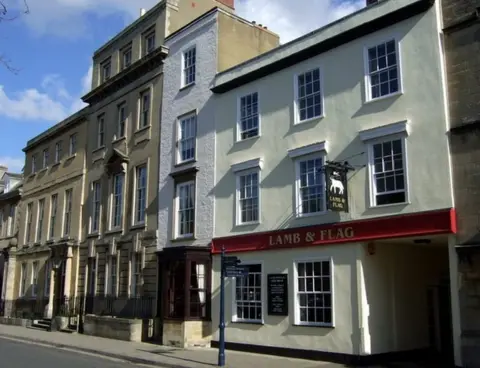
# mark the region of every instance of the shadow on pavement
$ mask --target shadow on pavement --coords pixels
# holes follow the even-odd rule
[[[150,350],[137,349],[137,350],[145,353],[149,353],[153,354],[167,357],[173,359],[181,360],[182,361],[211,366],[215,366],[217,365],[207,362],[184,358],[176,356],[175,355],[175,351],[177,350],[171,350],[167,351],[163,350],[154,351]]]

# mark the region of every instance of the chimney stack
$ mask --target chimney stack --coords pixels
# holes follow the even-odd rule
[[[140,8],[140,16],[141,18],[144,14],[145,16],[146,10],[147,9],[141,8]]]
[[[373,5],[377,4],[380,0],[366,0],[366,5],[367,7]]]
[[[235,10],[235,0],[216,0],[217,2],[222,4],[234,10]]]

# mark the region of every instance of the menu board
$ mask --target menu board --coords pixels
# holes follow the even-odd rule
[[[288,274],[269,274],[267,277],[267,284],[268,306],[268,315],[284,316],[288,316]]]

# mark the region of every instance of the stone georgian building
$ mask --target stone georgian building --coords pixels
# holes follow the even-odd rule
[[[216,104],[210,86],[216,74],[278,46],[280,37],[263,27],[246,21],[230,11],[215,7],[165,39],[169,54],[164,63],[164,88],[163,93],[160,144],[160,167],[158,192],[159,204],[158,233],[159,286],[158,297],[163,329],[162,340],[164,344],[180,346],[209,345],[211,337],[211,261],[210,246],[213,235],[214,203],[214,189],[215,137],[214,114]]]
[[[391,357],[398,359],[436,351],[444,362],[454,363],[452,343],[458,346],[458,337],[452,338],[452,330],[458,329],[458,320],[451,321],[450,289],[455,290],[457,277],[449,261],[456,242],[455,212],[452,191],[444,76],[440,3],[429,0],[384,0],[368,2],[363,9],[218,75],[214,79],[216,144],[214,185],[215,205],[213,251],[212,326],[219,326],[220,253],[223,246],[228,256],[237,256],[243,266],[247,276],[227,279],[225,301],[227,348],[355,364],[372,364]],[[218,346],[219,331],[214,329],[212,345]]]
[[[480,0],[442,0],[443,14],[444,39],[446,58],[450,120],[450,148],[452,156],[455,205],[457,212],[458,233],[457,240],[457,252],[459,262],[455,264],[459,271],[459,288],[460,328],[455,332],[461,339],[462,344],[458,354],[462,359],[456,362],[458,366],[469,367],[480,367],[480,206],[480,198],[478,194],[480,166],[480,47]]]
[[[0,167],[0,280],[0,316],[5,312],[10,313],[14,312],[14,306],[13,297],[15,277],[15,264],[16,262],[15,253],[18,242],[18,208],[21,198],[23,187],[23,175],[9,172],[6,167]]]
[[[79,301],[76,297],[78,293],[77,275],[79,264],[79,246],[83,239],[82,207],[84,202],[85,172],[86,120],[88,109],[83,109],[29,141],[24,149],[26,160],[24,175],[22,200],[19,211],[19,220],[18,243],[15,254],[16,260],[16,268],[13,297],[18,305],[17,314],[21,314],[39,319],[51,318],[62,310],[74,308]]]
[[[195,2],[188,0],[162,0],[147,12],[142,10],[139,18],[95,52],[93,58],[92,90],[82,99],[90,105],[86,159],[86,185],[84,213],[86,240],[79,249],[81,254],[78,283],[79,291],[86,295],[84,328],[86,333],[97,334],[99,330],[89,326],[116,323],[109,316],[125,317],[130,320],[136,330],[141,329],[141,336],[137,333],[131,339],[150,338],[160,335],[159,325],[152,323],[157,314],[157,258],[156,254],[158,217],[158,179],[161,106],[163,89],[163,62],[169,51],[164,45],[165,38],[209,9],[218,6],[233,12],[231,0],[207,0]],[[146,319],[148,324],[138,327]]]

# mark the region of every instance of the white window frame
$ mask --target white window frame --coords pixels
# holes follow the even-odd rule
[[[122,48],[121,53],[121,64],[122,70],[123,70],[129,67],[132,63],[132,45],[131,43]],[[127,56],[129,53],[130,57],[128,61],[126,56]]]
[[[375,208],[403,205],[409,204],[410,199],[410,192],[408,170],[408,157],[406,141],[407,137],[403,135],[394,134],[396,135],[389,135],[381,137],[368,141],[367,145],[368,155],[368,167],[370,203],[370,207]],[[402,156],[404,168],[404,177],[405,197],[405,201],[403,202],[379,205],[376,204],[376,183],[374,179],[374,163],[373,146],[376,144],[380,144],[382,143],[396,140],[400,140],[402,147]]]
[[[24,262],[21,264],[20,275],[19,295],[20,299],[21,298],[25,297],[26,293],[27,275],[27,264],[28,263]]]
[[[126,104],[127,103],[123,102],[117,105],[117,122],[116,135],[115,139],[120,139],[126,137],[127,121],[127,117]]]
[[[181,77],[181,88],[187,87],[195,84],[196,82],[197,66],[197,62],[198,58],[196,45],[193,45],[186,49],[186,50],[182,52]],[[191,65],[187,66],[185,65],[186,61],[187,54],[191,53],[193,50],[195,53],[195,57],[194,61]],[[192,68],[193,68],[193,81],[187,83],[186,78],[187,78],[187,69],[189,73]],[[189,74],[188,74],[189,77],[191,75]]]
[[[245,140],[257,138],[261,136],[261,120],[260,97],[260,93],[257,91],[251,91],[253,92],[243,94],[238,96],[237,101],[237,131],[236,138],[237,142],[245,141]],[[242,125],[242,118],[241,114],[242,110],[242,99],[249,96],[253,96],[255,93],[257,96],[257,121],[258,119],[257,128],[257,134],[253,136],[242,139],[242,132],[243,134]]]
[[[196,185],[196,180],[185,181],[176,183],[175,188],[175,234],[176,238],[192,238],[195,234],[197,215],[197,205],[196,198],[197,200]],[[193,185],[193,233],[180,234],[180,218],[179,214],[180,208],[180,198],[179,196],[181,187],[185,187]]]
[[[70,135],[69,140],[69,155],[72,156],[76,154],[77,150],[77,133],[74,133]]]
[[[180,164],[190,162],[196,160],[197,154],[197,115],[195,111],[191,113],[180,116],[177,120],[177,164]],[[182,144],[188,140],[193,140],[193,157],[190,157],[184,160],[182,158]],[[194,131],[192,136],[182,139],[182,132],[181,128],[183,123],[181,122],[188,121],[192,122]]]
[[[47,148],[43,150],[43,160],[42,167],[43,169],[47,168],[48,164],[49,154],[49,149]]]
[[[62,141],[57,141],[55,145],[55,163],[56,163],[60,162],[62,153]]]
[[[110,224],[110,230],[121,229],[123,226],[123,219],[124,221],[123,211],[125,199],[126,176],[125,173],[118,173],[113,175],[111,181],[111,201]],[[120,196],[119,213],[119,224],[115,224],[115,214],[116,198]],[[122,177],[122,186],[119,194],[115,194],[116,183],[115,182],[117,177]]]
[[[245,226],[257,224],[261,223],[261,169],[257,167],[256,168],[252,167],[252,168],[247,169],[236,172],[236,193],[235,197],[236,215],[236,226]],[[241,188],[240,187],[241,181],[240,177],[248,175],[253,173],[257,173],[258,183],[258,217],[257,221],[241,222],[241,207],[240,202],[241,204],[240,192]]]
[[[99,180],[92,182],[91,190],[92,194],[91,220],[90,229],[90,233],[96,233],[100,231],[101,205],[102,187],[101,182],[102,181]],[[98,212],[95,210],[98,203]],[[98,194],[96,190],[98,184]],[[97,224],[95,228],[95,223]]]
[[[294,293],[293,297],[294,311],[294,324],[299,326],[303,326],[326,327],[331,328],[335,327],[335,281],[335,265],[333,261],[333,257],[315,257],[317,258],[298,259],[294,259],[293,264],[293,289]],[[324,262],[327,261],[330,263],[330,276],[329,274],[330,282],[331,306],[332,312],[331,316],[332,322],[330,323],[318,323],[304,322],[300,321],[300,307],[298,297],[299,299],[298,280],[298,263],[302,263],[304,262],[311,263],[320,262]]]
[[[133,219],[134,219],[133,223],[134,225],[139,224],[145,224],[146,220],[147,199],[148,187],[148,167],[147,163],[139,165],[135,168],[135,186],[134,191],[135,189],[134,200],[134,205],[133,212],[134,210]],[[140,180],[139,175],[140,169],[145,169],[145,184],[143,188],[139,188]],[[143,192],[143,199],[144,205],[139,208],[140,202],[140,192]],[[144,220],[139,220],[139,215],[142,214]]]
[[[141,297],[140,293],[143,282],[143,267],[144,269],[143,260],[143,252],[132,252],[131,263],[131,269],[130,292],[130,296],[134,298]],[[138,265],[140,265],[140,271],[138,271]]]
[[[151,126],[152,114],[152,95],[153,95],[151,87],[140,92],[139,101],[139,114],[138,121],[137,130],[141,130],[150,126]],[[148,109],[145,111],[144,97],[148,95]],[[146,120],[146,125],[145,123]]]
[[[58,193],[56,193],[51,195],[50,200],[50,215],[49,222],[48,239],[53,239],[55,234],[55,229],[57,220],[58,210]]]
[[[51,291],[50,288],[51,276],[52,266],[52,262],[51,260],[47,260],[45,263],[45,267],[44,284],[43,296],[49,296]]]
[[[108,282],[107,289],[108,290],[107,295],[110,296],[116,297],[118,296],[119,282],[119,277],[118,273],[119,269],[119,259],[118,254],[111,254],[108,258],[108,275],[107,284]],[[112,270],[115,270],[115,282],[112,282],[112,278],[113,274]],[[112,266],[113,262],[114,259],[115,261],[115,267]]]
[[[396,35],[392,35],[389,37],[383,37],[375,42],[371,42],[365,45],[363,50],[364,66],[364,83],[365,87],[364,91],[365,95],[365,103],[376,101],[404,94],[403,73],[401,59],[401,46],[400,37]],[[370,72],[368,51],[370,48],[379,46],[379,45],[388,43],[390,41],[395,41],[397,67],[398,91],[382,96],[372,98]]]
[[[9,214],[7,224],[7,236],[9,236],[13,235],[15,224],[16,209],[16,205],[12,204],[10,204],[9,210]],[[13,208],[13,212],[12,210]]]
[[[295,74],[294,75],[294,125],[301,124],[325,118],[325,99],[323,75],[323,69],[320,65],[303,71]],[[315,116],[304,120],[300,120],[299,96],[299,92],[298,90],[299,86],[298,81],[299,77],[308,73],[315,71],[315,70],[319,70],[320,94],[321,112],[319,116]]]
[[[250,319],[238,318],[237,311],[236,286],[237,288],[237,278],[234,278],[232,284],[232,323],[237,323],[264,324],[265,320],[267,302],[266,297],[266,287],[267,289],[265,274],[266,276],[264,262],[260,261],[251,260],[249,261],[242,261],[241,264],[246,266],[257,265],[261,265],[261,273],[260,277],[261,287],[261,308],[262,318],[259,320],[254,319]]]
[[[70,235],[71,229],[72,220],[73,198],[73,190],[74,189],[70,188],[66,190],[65,189],[64,198],[64,206],[63,227],[63,236],[66,237]]]
[[[323,169],[323,165],[325,165],[326,156],[325,153],[319,152],[309,154],[300,156],[294,159],[295,171],[295,212],[297,217],[308,217],[322,215],[328,212],[326,207],[327,203],[326,198],[326,184],[325,173],[321,170],[321,180],[323,183],[323,192],[322,211],[311,213],[304,213],[302,206],[302,201],[300,189],[300,174],[301,176],[300,167],[300,163],[306,161],[310,160],[321,159],[322,163],[322,167],[319,169]]]
[[[144,48],[143,52],[143,56],[145,56],[149,54],[155,50],[156,48],[156,34],[155,29],[151,29],[149,30],[143,34],[143,48]],[[149,42],[153,37],[153,45],[151,49],[147,46],[149,46]]]
[[[25,244],[26,244],[30,243],[31,239],[32,232],[33,218],[33,202],[29,202],[27,205],[26,214],[26,220],[25,218],[26,223],[25,234]]]
[[[36,237],[36,242],[41,242],[41,240],[43,233],[43,228],[45,209],[45,198],[43,198],[38,201],[37,216]]]
[[[109,80],[112,76],[112,67],[111,58],[109,58],[101,62],[101,66],[100,70],[101,74],[101,83],[103,83]]]
[[[36,297],[37,296],[37,292],[39,277],[38,279],[39,273],[39,263],[38,261],[34,261],[32,264],[31,283],[31,295],[32,297]]]
[[[37,170],[36,163],[36,154],[34,154],[33,156],[32,154],[31,168],[31,172],[32,174],[36,173],[36,168]]]
[[[97,132],[96,137],[97,143],[96,148],[98,149],[104,147],[105,143],[105,114],[101,114],[97,116],[97,120],[96,131]]]

